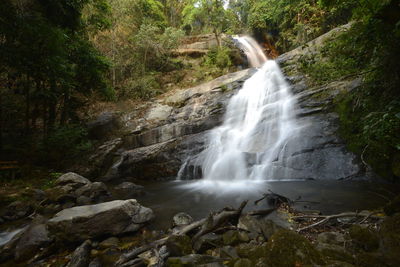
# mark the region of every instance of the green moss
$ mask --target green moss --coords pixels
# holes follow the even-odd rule
[[[391,201],[384,207],[384,212],[388,215],[390,216],[395,214],[396,213],[400,212],[400,195],[399,195],[396,197]]]
[[[253,267],[254,265],[251,260],[250,260],[246,258],[242,258],[235,262],[234,267]]]
[[[260,258],[265,257],[265,256],[267,252],[266,243],[262,245],[256,245],[248,243],[244,244],[240,244],[240,245],[236,247],[238,255],[242,258],[246,258],[250,259],[253,263],[256,263]]]
[[[381,250],[386,262],[390,266],[400,266],[400,226],[399,228],[400,222],[400,213],[396,213],[395,215],[386,218],[382,224],[379,233],[381,240]]]
[[[348,253],[343,250],[343,251],[335,249],[325,248],[321,250],[320,251],[326,261],[340,261],[345,262],[350,264],[354,264],[354,258]]]
[[[363,252],[361,253],[360,253],[355,256],[356,260],[356,264],[357,266],[368,267],[375,267],[380,266],[378,267],[383,267],[387,266],[383,259],[382,255],[378,253]]]
[[[180,256],[188,254],[190,254],[192,251],[191,239],[188,236],[184,235],[171,235],[166,242],[166,244],[167,248],[170,253],[171,256]]]
[[[222,237],[224,245],[236,245],[240,243],[247,242],[249,241],[249,239],[248,235],[244,232],[243,232],[232,230],[225,232]]]
[[[377,250],[379,247],[379,241],[377,233],[372,230],[371,229],[362,227],[358,225],[353,225],[349,230],[349,234],[354,244],[358,247],[368,252],[371,251]]]
[[[399,152],[400,144],[400,118],[397,117],[400,111],[400,102],[397,100],[390,101],[394,94],[389,90],[382,92],[379,86],[369,83],[349,93],[339,95],[335,100],[336,107],[335,111],[339,114],[340,122],[339,134],[345,140],[350,150],[361,156],[363,161],[370,165],[379,176],[391,181],[398,180],[400,176],[396,173],[398,162],[394,160]]]
[[[273,267],[287,267],[311,265],[320,265],[325,263],[321,255],[312,245],[306,238],[292,231],[284,230],[280,230],[273,235],[267,244],[267,251],[266,256],[268,264]]]

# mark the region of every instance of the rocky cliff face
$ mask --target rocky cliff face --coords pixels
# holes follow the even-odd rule
[[[175,178],[183,163],[187,166],[181,170],[185,178],[197,178],[201,175],[193,157],[203,150],[208,130],[220,124],[229,98],[239,90],[246,79],[254,73],[255,69],[248,69],[220,77],[212,81],[193,88],[168,93],[158,100],[143,106],[130,114],[126,114],[121,118],[128,133],[121,139],[107,142],[98,153],[92,156],[91,161],[97,163],[92,166],[110,166],[101,179],[107,180],[116,179],[126,180],[135,179],[156,179]],[[280,155],[281,159],[273,166],[280,179],[343,179],[367,177],[363,163],[358,157],[347,150],[345,144],[338,136],[338,117],[332,110],[334,100],[337,95],[357,88],[361,83],[360,79],[338,81],[318,87],[311,87],[312,82],[299,70],[302,56],[318,53],[324,42],[349,26],[341,27],[318,38],[307,45],[282,55],[277,60],[292,86],[293,93],[297,96],[299,108],[298,113],[299,121],[303,126],[299,135],[294,135]]]

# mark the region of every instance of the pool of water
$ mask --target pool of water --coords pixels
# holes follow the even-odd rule
[[[195,219],[203,218],[212,211],[217,211],[227,206],[238,207],[242,201],[249,200],[246,210],[264,209],[268,208],[267,201],[262,201],[255,207],[254,201],[261,198],[264,193],[273,192],[287,197],[292,200],[301,200],[293,205],[297,210],[317,210],[325,214],[332,214],[347,211],[360,211],[366,209],[375,209],[383,206],[392,195],[400,190],[392,185],[358,181],[287,181],[239,182],[235,183],[229,182],[198,181],[175,181],[144,184],[147,194],[137,198],[139,202],[145,206],[152,208],[156,216],[152,227],[166,229],[170,227],[173,215],[179,212],[185,212],[189,214]]]

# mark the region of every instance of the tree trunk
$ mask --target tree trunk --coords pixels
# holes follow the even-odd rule
[[[30,132],[30,113],[31,107],[30,109],[31,103],[30,89],[28,83],[26,83],[25,86],[26,86],[25,91],[25,128],[25,135],[28,135]]]
[[[69,92],[65,93],[63,101],[63,105],[60,118],[60,125],[65,125],[67,121],[68,114],[69,102]]]
[[[221,45],[218,32],[216,28],[215,27],[213,31],[217,42],[218,49],[219,47],[220,49]]]
[[[48,131],[50,132],[54,129],[56,117],[56,110],[57,102],[53,99],[52,98],[49,102],[48,109]]]
[[[0,155],[2,154],[3,148],[3,106],[2,99],[2,95],[0,92]]]

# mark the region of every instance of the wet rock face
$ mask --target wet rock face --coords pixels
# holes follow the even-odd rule
[[[153,210],[142,206],[134,199],[129,200],[119,200],[93,205],[80,206],[62,210],[49,220],[47,224],[49,231],[55,236],[63,240],[73,241],[84,240],[106,235],[116,235],[129,232],[135,232],[154,217]]]
[[[123,139],[125,149],[119,153],[119,157],[102,178],[108,180],[129,177],[136,179],[159,179],[176,177],[182,163],[191,156],[197,154],[203,149],[208,130],[213,128],[221,123],[227,101],[241,86],[246,79],[255,71],[248,69],[220,77],[210,82],[191,88],[171,93],[158,103],[151,104],[145,113],[144,118],[133,122],[126,122],[127,125],[133,125],[130,134]]]
[[[200,153],[204,148],[209,130],[221,124],[226,106],[231,96],[235,94],[255,71],[254,69],[248,69],[220,77],[212,81],[192,88],[167,93],[164,98],[149,104],[145,112],[140,115],[130,117],[124,124],[132,126],[128,130],[129,134],[122,139],[123,149],[118,150],[117,157],[102,179],[108,180],[129,177],[136,179],[162,179],[175,178],[180,170],[179,176],[184,179],[196,179],[202,176],[199,164]],[[338,136],[339,118],[333,111],[335,97],[342,93],[351,91],[361,86],[361,79],[355,79],[338,81],[315,87],[300,70],[300,57],[312,53],[319,53],[322,44],[342,29],[336,29],[309,43],[306,48],[302,47],[281,55],[277,60],[292,87],[293,92],[298,102],[297,116],[299,125],[298,132],[292,135],[287,144],[273,163],[270,172],[266,174],[266,178],[283,179],[331,179],[370,178],[370,174],[366,173],[365,168],[360,159],[355,155],[347,150],[344,142]],[[248,153],[249,164],[258,155]],[[179,168],[184,164],[184,168]]]

